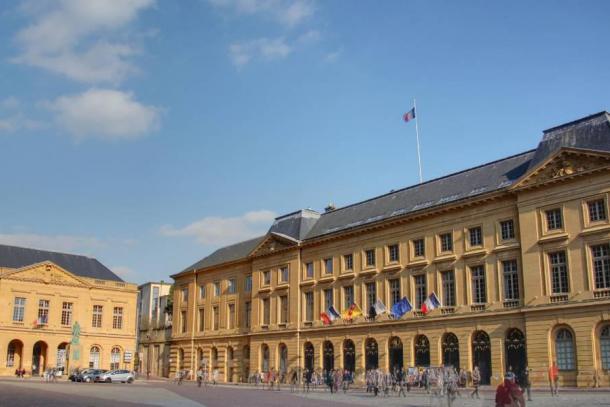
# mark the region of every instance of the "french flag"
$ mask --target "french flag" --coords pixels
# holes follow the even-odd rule
[[[403,116],[403,120],[406,122],[408,122],[411,120],[415,119],[416,115],[415,111],[415,107],[413,107],[410,111],[406,112]]]
[[[421,307],[421,311],[425,314],[441,306],[441,304],[438,298],[434,292],[432,292],[429,296],[424,302]]]

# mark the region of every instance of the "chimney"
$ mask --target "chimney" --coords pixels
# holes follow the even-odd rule
[[[330,212],[336,209],[336,205],[335,207],[334,203],[330,202],[327,206],[326,208],[325,206],[325,213],[326,213]]]

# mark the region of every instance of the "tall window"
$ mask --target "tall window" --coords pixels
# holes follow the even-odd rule
[[[389,262],[400,262],[399,245],[397,244],[393,244],[388,246],[388,256]]]
[[[324,260],[325,269],[325,273],[328,274],[332,274],[333,272],[333,263],[332,258],[328,258]]]
[[[247,275],[245,279],[245,283],[244,286],[245,292],[251,292],[252,290],[252,275]]]
[[[122,329],[123,323],[123,308],[121,307],[114,307],[113,312],[113,329]]]
[[[203,332],[205,329],[205,309],[203,308],[199,308],[198,313],[198,323],[199,321],[198,327],[199,332]]]
[[[349,309],[354,302],[354,288],[351,284],[350,286],[346,286],[343,288],[344,292],[344,308],[345,310]]]
[[[440,240],[440,246],[441,252],[449,252],[453,250],[453,248],[452,233],[444,233],[439,236]]]
[[[72,315],[73,303],[69,302],[63,302],[62,307],[61,321],[61,325],[66,326],[71,326],[72,324]]]
[[[187,302],[188,300],[188,287],[185,287],[181,289],[181,297],[182,302]]]
[[[111,351],[111,357],[110,370],[118,370],[120,367],[120,362],[121,352],[120,348],[116,347],[114,347]]]
[[[248,302],[245,302],[245,308],[244,312],[245,326],[246,328],[250,328],[251,326],[251,319],[252,309],[252,305],[250,301],[246,301]]]
[[[510,220],[501,221],[500,223],[501,237],[502,240],[510,240],[515,238],[515,233],[514,222],[511,218]]]
[[[305,293],[305,320],[308,321],[313,321],[314,309],[314,293],[311,291]]]
[[[15,362],[15,355],[16,351],[14,342],[12,342],[8,345],[7,352],[7,362],[6,366],[9,367],[13,367]]]
[[[602,366],[603,370],[610,370],[610,325],[606,325],[602,330],[600,334],[600,350]]]
[[[414,276],[415,288],[416,303],[416,307],[419,309],[425,301],[427,297],[426,279],[424,274]]]
[[[281,323],[287,323],[288,321],[289,308],[288,307],[288,296],[284,295],[283,295],[279,297],[280,301],[280,317],[279,319]]]
[[[228,314],[228,321],[227,328],[230,329],[234,329],[235,327],[235,316],[236,318],[235,311],[235,304],[231,303],[232,304],[228,304],[227,308]]]
[[[236,280],[234,279],[229,279],[228,281],[227,292],[230,294],[234,294],[236,291]]]
[[[181,311],[180,316],[180,323],[181,333],[186,333],[187,331],[187,315],[186,311]]]
[[[353,254],[346,254],[343,256],[344,260],[344,269],[347,270],[352,270],[353,268]]]
[[[368,282],[370,283],[366,283],[367,306],[369,310],[375,304],[377,300],[376,293],[376,283],[374,282]]]
[[[610,244],[602,244],[600,245],[591,246],[591,250],[592,254],[595,284],[595,289],[606,289],[610,288]]]
[[[566,259],[566,255],[565,251],[560,251],[549,254],[549,259],[551,270],[551,278],[552,294],[564,294],[569,292],[568,275],[568,271]]]
[[[270,299],[265,297],[262,301],[263,311],[263,324],[265,325],[269,325],[270,323]]]
[[[153,287],[152,294],[152,320],[155,321],[157,320],[159,303],[159,287]]]
[[[556,334],[555,346],[556,354],[557,367],[561,370],[575,370],[575,358],[573,337],[571,332],[566,329],[560,329]]]
[[[287,283],[289,280],[289,270],[288,266],[284,266],[280,268],[280,282],[285,283]]]
[[[502,261],[504,284],[504,300],[517,300],[520,298],[519,291],[519,280],[517,264],[516,260]]]
[[[24,321],[24,317],[25,309],[26,299],[22,297],[15,297],[13,313],[13,321],[18,322],[22,322]]]
[[[472,289],[473,303],[478,304],[482,304],[487,302],[486,295],[486,284],[485,271],[484,266],[480,265],[471,267]]]
[[[329,288],[324,290],[325,310],[324,308],[325,311],[329,309],[333,304],[333,292],[331,288]]]
[[[563,224],[561,210],[558,208],[545,211],[547,224],[547,229],[552,230],[563,229]]]
[[[471,247],[482,246],[483,242],[482,229],[481,227],[474,227],[469,229],[469,239],[470,245]]]
[[[454,270],[449,270],[451,271],[446,271],[441,274],[442,285],[443,293],[443,306],[456,306],[455,291],[455,285]]]
[[[413,245],[414,257],[424,257],[425,255],[425,240],[423,239],[417,239],[413,240]]]
[[[313,278],[314,276],[314,265],[312,262],[308,262],[307,264],[306,262],[306,277],[309,278]]]
[[[199,287],[199,295],[200,299],[205,299],[206,295],[206,288],[205,284],[201,284]]]
[[[99,347],[95,346],[94,346],[90,349],[89,362],[89,368],[99,369],[100,365],[100,351]]]
[[[102,320],[103,306],[99,305],[94,305],[93,307],[92,320],[92,327],[97,328],[101,328],[102,326]]]
[[[602,221],[607,219],[607,216],[604,199],[600,199],[587,202],[589,217],[590,222]]]
[[[390,302],[390,306],[392,306],[396,303],[400,301],[401,297],[400,283],[400,279],[393,279],[389,281]]]
[[[365,251],[366,266],[369,267],[374,267],[376,263],[375,253],[375,249],[369,249]]]
[[[220,317],[219,312],[219,306],[214,306],[213,309],[213,330],[218,330],[219,328]]]
[[[48,324],[49,306],[49,300],[47,300],[41,299],[40,301],[39,299],[38,318],[38,324],[44,325]]]
[[[215,283],[214,281],[214,295],[215,297],[219,297],[221,294],[221,283],[220,281],[216,281]]]

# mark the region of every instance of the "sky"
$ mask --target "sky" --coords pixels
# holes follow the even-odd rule
[[[414,123],[400,120],[416,98],[424,180],[431,179],[535,148],[544,129],[610,108],[609,1],[464,1],[178,0],[0,0],[0,213],[0,243],[94,256],[130,283],[165,280],[221,246],[264,234],[276,216],[306,207],[322,211],[329,201],[340,207],[419,182]]]

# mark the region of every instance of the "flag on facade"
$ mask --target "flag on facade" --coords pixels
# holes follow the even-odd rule
[[[320,315],[320,317],[324,325],[330,325],[331,323],[331,321],[328,315],[324,312],[323,311]]]
[[[415,117],[415,107],[412,108],[412,109],[407,112],[403,115],[403,119],[405,122],[409,122],[409,121],[414,119]]]
[[[441,306],[441,304],[438,298],[434,292],[432,292],[424,302],[421,307],[421,311],[425,314]]]
[[[403,297],[402,299],[394,304],[391,309],[391,313],[394,317],[395,318],[400,318],[406,313],[411,311],[412,309],[411,303],[409,301],[406,297]]]
[[[358,305],[356,303],[352,303],[350,307],[345,310],[342,315],[342,318],[347,320],[351,320],[355,317],[360,316],[362,315],[362,311]]]
[[[334,306],[331,305],[326,312],[331,321],[341,318],[341,316],[334,307]]]
[[[375,303],[374,306],[376,314],[376,315],[380,315],[387,312],[387,308],[386,307],[381,300],[378,299]]]

